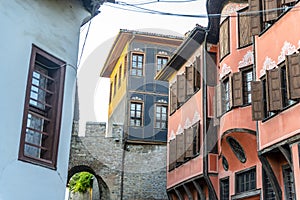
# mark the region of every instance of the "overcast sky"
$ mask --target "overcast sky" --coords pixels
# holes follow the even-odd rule
[[[143,31],[176,35],[183,35],[194,28],[196,24],[207,25],[207,19],[202,17],[192,17],[169,16],[145,13],[133,12],[128,10],[137,10],[137,8],[132,6],[126,5],[123,3],[116,4],[106,3],[100,7],[100,13],[92,20],[88,34],[87,33],[89,23],[82,27],[81,31],[79,51],[79,69],[78,73],[79,85],[79,108],[81,125],[88,121],[94,121],[107,122],[109,87],[109,82],[107,79],[99,78],[99,74],[111,47],[113,41],[120,29],[138,30]],[[155,3],[148,3],[156,1],[150,0],[124,0],[124,2],[148,9],[177,14],[197,15],[206,16],[206,7],[205,9],[206,0],[161,0]],[[84,47],[83,45],[86,34],[87,38]]]

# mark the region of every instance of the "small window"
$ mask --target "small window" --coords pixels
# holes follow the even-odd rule
[[[252,68],[247,70],[246,70],[242,72],[243,86],[243,103],[246,104],[250,104],[251,102],[251,82],[253,79],[253,72]]]
[[[111,81],[110,86],[110,90],[109,99],[109,103],[110,103],[112,99],[112,95],[113,83]]]
[[[167,127],[167,106],[165,105],[156,105],[155,118],[155,128],[166,129]]]
[[[228,161],[227,160],[225,156],[223,154],[222,157],[222,165],[225,171],[228,171],[229,167]]]
[[[236,174],[236,193],[240,193],[249,191],[257,189],[256,188],[256,168],[252,168],[252,169],[246,171],[240,172]]]
[[[143,54],[139,54],[133,53],[132,56],[131,75],[136,76],[143,76],[143,72],[144,60],[144,56]]]
[[[52,56],[46,52],[33,45],[32,50],[28,78],[24,111],[21,137],[19,155],[19,160],[21,160],[55,169],[57,157],[61,120],[62,104],[65,73],[65,62],[62,61]]]
[[[125,79],[127,71],[128,66],[127,65],[127,55],[125,55],[124,60],[123,73],[123,78]]]
[[[229,77],[227,77],[222,83],[222,111],[223,113],[229,111],[230,109],[230,103],[231,99],[230,92]]]
[[[157,57],[157,68],[156,69],[158,73],[164,66],[168,61],[168,57],[158,56]]]
[[[290,200],[296,199],[295,192],[295,186],[293,172],[290,167],[289,165],[286,165],[282,167],[283,173],[284,183],[284,187],[285,199]]]
[[[116,95],[117,87],[117,74],[115,74],[114,81],[114,97]]]
[[[228,136],[227,139],[226,139],[229,145],[236,156],[242,163],[245,163],[246,161],[246,156],[244,151],[242,147],[237,140],[230,136]]]
[[[143,103],[141,102],[131,102],[130,105],[130,126],[135,126],[139,127],[142,126],[142,116],[143,112],[142,111],[143,107]]]
[[[119,68],[118,81],[118,88],[120,88],[121,84],[121,82],[122,78],[121,80],[122,72],[122,66],[121,64]]]
[[[229,178],[223,178],[225,179],[221,179],[220,182],[220,200],[229,200]]]
[[[263,102],[264,114],[264,118],[267,118],[272,116],[276,113],[268,111],[268,107],[267,92],[267,86],[266,79],[264,76],[262,79],[262,84],[263,90],[262,88],[263,94]]]

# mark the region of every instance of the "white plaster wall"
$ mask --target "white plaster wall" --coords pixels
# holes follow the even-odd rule
[[[80,26],[84,18],[88,16],[88,12],[84,10],[79,0],[1,0],[0,5],[0,116],[0,200],[15,200],[19,199],[26,200],[63,200],[66,183],[72,123],[76,75],[76,71],[70,66],[66,66],[66,73],[62,119],[62,123],[59,146],[57,170],[54,170],[20,161],[18,161],[18,154],[23,113],[24,105],[25,93],[32,43],[53,55],[67,62],[69,65],[76,66],[77,60],[78,45]]]

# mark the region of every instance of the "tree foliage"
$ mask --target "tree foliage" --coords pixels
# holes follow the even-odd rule
[[[69,182],[69,187],[70,191],[75,192],[85,193],[89,188],[92,188],[92,183],[93,175],[91,173],[87,172],[81,172],[79,173],[75,173],[77,174],[73,175]]]

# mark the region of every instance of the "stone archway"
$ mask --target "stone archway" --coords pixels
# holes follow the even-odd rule
[[[110,192],[108,187],[104,180],[94,171],[91,167],[83,165],[78,165],[80,166],[75,166],[71,168],[68,172],[68,177],[67,182],[69,182],[72,176],[77,173],[82,172],[88,172],[92,174],[93,174],[96,179],[98,187],[99,195],[100,196],[99,200],[110,200]]]

